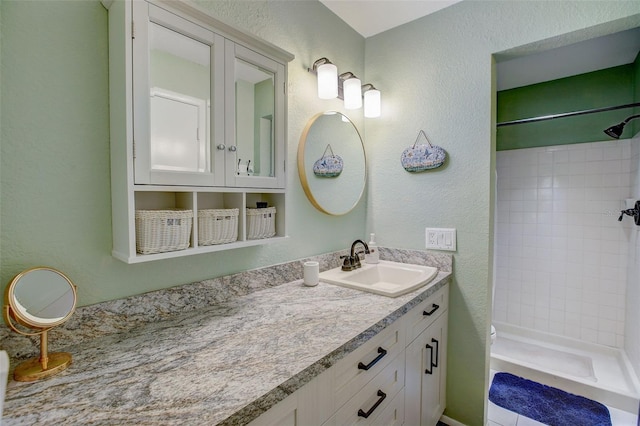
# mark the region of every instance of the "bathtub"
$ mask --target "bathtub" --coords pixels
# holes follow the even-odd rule
[[[561,336],[543,333],[498,322],[493,322],[497,332],[497,339],[491,347],[490,366],[492,370],[507,372],[595,400],[609,406],[638,415],[640,396],[640,383],[624,351],[614,348],[585,342]]]

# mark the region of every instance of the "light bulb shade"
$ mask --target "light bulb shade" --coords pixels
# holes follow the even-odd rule
[[[318,95],[319,99],[332,99],[338,97],[338,80],[337,67],[331,63],[326,63],[317,67]]]
[[[357,109],[362,107],[362,102],[361,81],[357,78],[353,77],[344,81],[343,85],[344,95],[344,105],[345,109]]]
[[[380,91],[376,89],[371,89],[364,92],[364,116],[368,118],[373,118],[380,117],[381,111],[381,98]]]

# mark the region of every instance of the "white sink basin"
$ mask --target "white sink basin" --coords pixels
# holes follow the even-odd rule
[[[386,261],[381,261],[377,264],[370,264],[362,263],[362,267],[352,271],[342,271],[340,267],[320,273],[320,280],[329,283],[355,289],[374,293],[390,297],[396,297],[408,293],[425,285],[437,275],[438,269],[434,267]]]

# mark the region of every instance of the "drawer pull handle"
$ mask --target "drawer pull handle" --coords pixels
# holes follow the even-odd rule
[[[423,315],[426,316],[430,316],[438,310],[440,306],[434,303],[432,304],[432,308],[431,310],[427,312],[428,311],[423,311]]]
[[[433,357],[433,351],[434,347],[429,344],[426,344],[426,348],[430,350],[429,363],[429,367],[425,370],[425,374],[433,374],[433,361],[432,363]]]
[[[432,366],[436,368],[438,367],[439,349],[439,341],[434,338],[432,338],[431,342],[435,343],[435,364],[432,360]]]
[[[381,390],[377,390],[377,395],[379,398],[373,406],[366,412],[365,412],[361,409],[359,409],[357,413],[359,417],[368,418],[382,402],[383,402],[387,395]]]
[[[358,369],[364,370],[366,371],[370,369],[387,354],[387,350],[383,349],[382,347],[378,347],[377,351],[379,355],[368,364],[366,365],[361,362],[358,363]]]
[[[434,347],[429,344],[426,344],[426,348],[430,350],[430,356],[429,367],[425,370],[425,374],[433,374],[433,368],[437,368],[438,366],[439,350],[439,341],[434,338],[432,338],[430,342],[435,343],[435,364],[433,360],[434,351]]]

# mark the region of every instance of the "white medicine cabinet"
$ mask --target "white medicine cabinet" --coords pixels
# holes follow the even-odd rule
[[[190,2],[153,0],[102,0],[109,13],[112,206],[113,255],[124,262],[133,263],[262,244],[285,237],[286,84],[287,64],[294,56],[269,43],[224,24]],[[189,210],[193,212],[186,248],[142,254],[139,247],[141,232],[136,233],[136,212],[140,210]],[[198,233],[199,215],[204,210],[239,210],[235,241],[203,246],[204,237]],[[254,213],[249,217],[249,209],[256,208],[258,203],[273,210],[275,234],[252,234]]]

